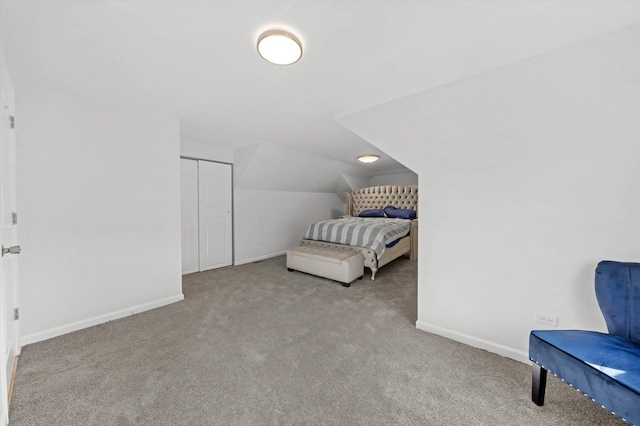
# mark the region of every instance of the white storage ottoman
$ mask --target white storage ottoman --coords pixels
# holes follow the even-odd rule
[[[349,251],[338,250],[334,250],[309,246],[298,246],[287,251],[287,267],[289,271],[299,271],[330,279],[341,282],[345,287],[349,287],[351,282],[357,279],[362,279],[364,272],[364,260],[362,254]]]

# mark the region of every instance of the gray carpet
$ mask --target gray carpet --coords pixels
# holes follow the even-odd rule
[[[185,301],[25,347],[19,363],[10,415],[13,425],[249,425],[274,424],[373,425],[616,425],[624,423],[553,377],[549,378],[546,406],[537,408],[530,400],[530,367],[514,361],[415,329],[416,314],[416,263],[402,258],[381,269],[375,282],[358,280],[351,288],[343,288],[340,284],[296,272],[286,272],[284,256],[257,263],[189,275],[184,278]]]

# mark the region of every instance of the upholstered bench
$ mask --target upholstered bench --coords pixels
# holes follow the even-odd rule
[[[532,379],[532,401],[538,405],[544,405],[547,370],[595,402],[630,424],[640,426],[640,263],[628,263],[604,261],[599,263],[596,272],[595,287],[597,299],[606,322],[609,333],[578,330],[535,330],[530,333],[529,356],[533,362]]]
[[[337,250],[307,246],[298,246],[287,251],[287,267],[289,271],[298,271],[307,273],[341,282],[345,287],[349,287],[352,282],[357,279],[362,279],[364,272],[364,260],[362,254],[349,251]]]

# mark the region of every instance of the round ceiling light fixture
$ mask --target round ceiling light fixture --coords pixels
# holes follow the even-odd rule
[[[367,163],[372,163],[378,160],[380,156],[376,155],[361,155],[363,156],[359,156],[358,159],[360,162]]]
[[[271,63],[278,65],[289,65],[298,61],[302,55],[302,45],[299,39],[293,34],[284,30],[272,29],[264,32],[258,37],[257,46],[258,52],[262,58]]]

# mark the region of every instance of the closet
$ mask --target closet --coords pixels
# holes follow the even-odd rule
[[[208,161],[187,159],[181,158],[181,204],[182,226],[182,274],[208,270],[232,265],[232,169],[230,164],[219,163]]]

